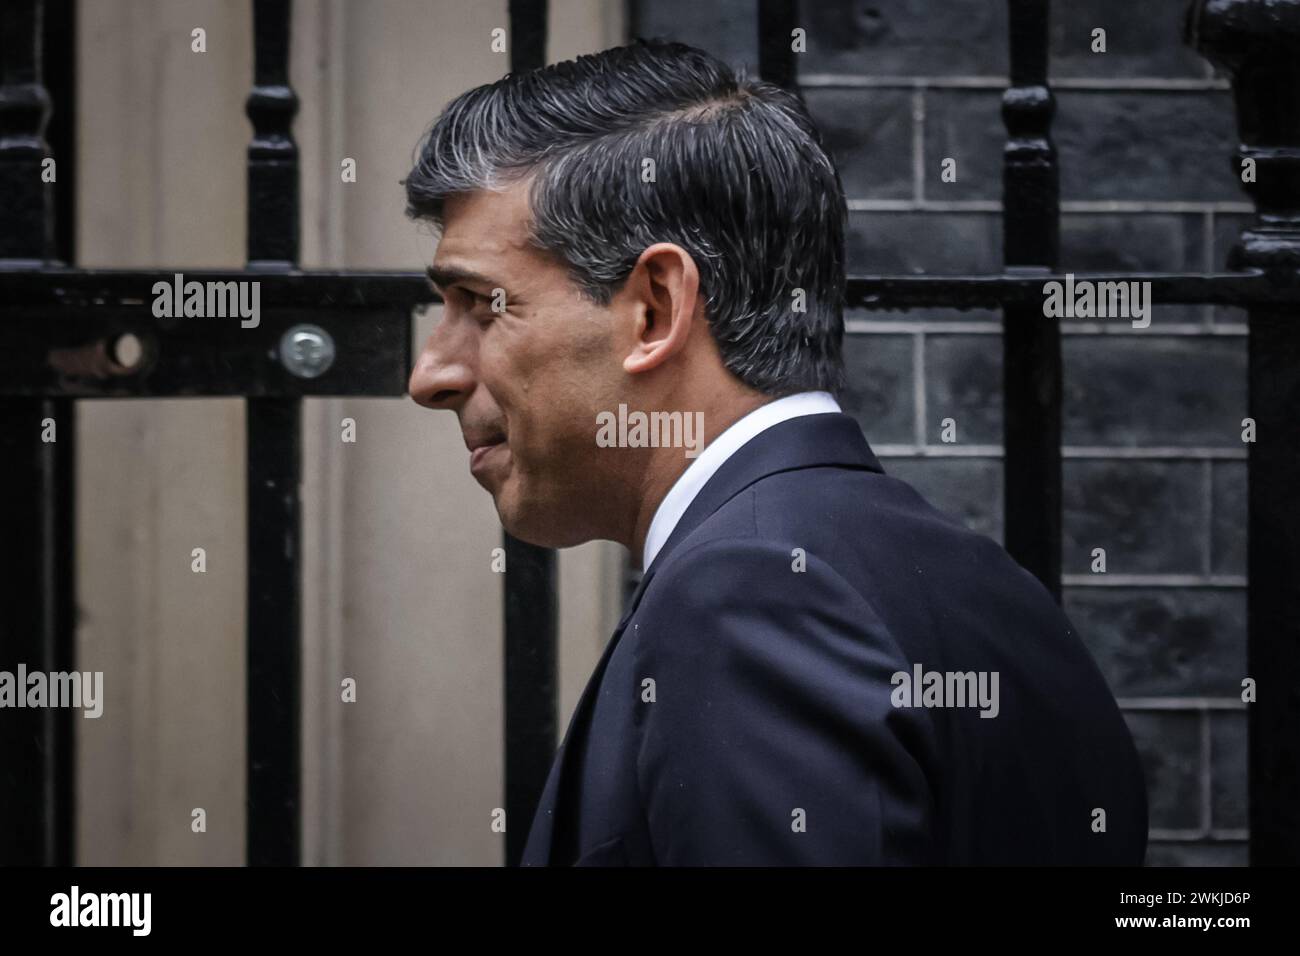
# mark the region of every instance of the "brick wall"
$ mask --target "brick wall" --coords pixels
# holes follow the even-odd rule
[[[1151,327],[1141,331],[1124,322],[1064,322],[1064,604],[1121,702],[1145,763],[1151,802],[1150,865],[1246,864],[1246,725],[1239,685],[1245,673],[1245,455],[1240,423],[1246,414],[1246,325],[1241,310],[1168,305],[1154,309]],[[807,31],[808,51],[799,57],[800,85],[838,163],[850,205],[849,268],[853,273],[987,273],[1001,271],[1002,89],[1007,85],[1006,5],[998,0],[822,0],[804,3],[796,23]],[[1236,139],[1228,84],[1181,41],[1184,0],[1058,0],[1052,4],[1052,83],[1059,104],[1053,130],[1061,161],[1061,271],[1218,271],[1251,212],[1232,169]],[[920,310],[909,313],[849,312],[847,353],[852,389],[846,400],[888,472],[912,483],[938,506],[998,540],[1002,540],[1001,353],[999,313]],[[631,4],[631,35],[680,39],[756,71],[755,0],[637,0]],[[957,182],[940,181],[941,161],[957,160]],[[1091,52],[1092,30],[1106,29],[1107,53]],[[1106,574],[1091,571],[1093,548],[1106,549]],[[956,420],[956,443],[940,441],[944,418]]]

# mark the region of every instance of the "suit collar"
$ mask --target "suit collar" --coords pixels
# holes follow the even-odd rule
[[[696,454],[659,502],[649,526],[642,550],[642,567],[649,567],[690,503],[718,469],[742,447],[765,430],[791,418],[814,414],[840,412],[841,408],[832,394],[826,391],[803,391],[770,400],[756,407],[733,422]],[[698,419],[703,419],[703,413],[695,413]]]
[[[762,478],[781,472],[813,467],[832,466],[863,469],[883,473],[856,420],[845,413],[823,413],[792,418],[767,428],[736,451],[714,474],[690,504],[642,578],[642,584],[634,594],[622,624],[631,616],[648,581],[679,544],[705,520],[738,494]]]

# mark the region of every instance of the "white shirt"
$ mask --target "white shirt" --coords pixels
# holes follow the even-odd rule
[[[809,391],[794,394],[767,403],[740,418],[725,430],[699,454],[678,478],[659,505],[651,521],[644,544],[642,569],[648,568],[663,546],[695,497],[717,470],[740,448],[763,431],[784,421],[801,416],[843,411],[834,397],[827,391]]]

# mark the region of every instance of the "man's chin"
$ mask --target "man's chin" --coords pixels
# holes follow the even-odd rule
[[[499,519],[504,530],[513,537],[521,541],[535,546],[555,549],[573,547],[595,539],[592,535],[584,535],[575,522],[561,520],[540,518],[537,509],[510,503],[503,503],[501,495],[494,495],[494,501]]]

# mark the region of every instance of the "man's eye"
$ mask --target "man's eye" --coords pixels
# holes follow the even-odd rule
[[[469,290],[460,288],[457,292],[458,297],[461,301],[462,307],[469,311],[475,311],[487,305],[488,301],[485,297]]]
[[[487,312],[491,316],[505,311],[507,303],[504,296],[497,293],[486,295],[469,292],[469,307],[476,312]]]

